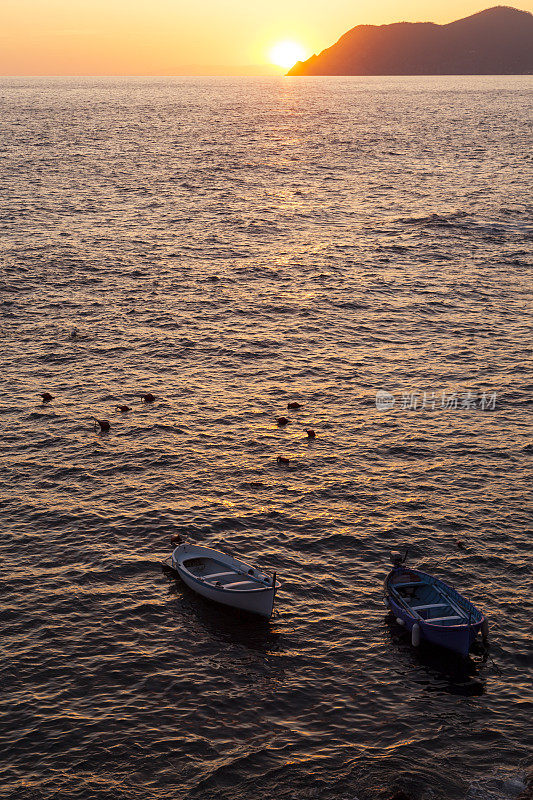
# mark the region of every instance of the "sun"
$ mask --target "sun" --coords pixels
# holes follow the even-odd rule
[[[297,61],[304,60],[306,56],[304,48],[297,42],[288,40],[276,43],[270,50],[269,56],[271,63],[286,69],[290,69]]]

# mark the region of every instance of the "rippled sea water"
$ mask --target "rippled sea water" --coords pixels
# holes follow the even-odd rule
[[[531,751],[531,490],[533,479],[531,338],[532,171],[530,113],[532,78],[249,79],[1,79],[0,259],[2,276],[1,515],[2,610],[0,728],[1,800],[379,800],[401,789],[417,800],[508,800],[524,792]],[[491,650],[466,662],[426,649],[415,652],[385,609],[381,592],[390,548],[405,547],[414,563],[455,585],[490,616]],[[283,583],[272,623],[251,621],[203,602],[159,566],[174,532],[276,569]],[[393,394],[395,406],[380,412],[375,403],[379,389]],[[111,420],[107,436],[92,429],[92,416]],[[152,406],[139,401],[145,390],[157,395]],[[273,421],[283,413],[291,417],[285,430]],[[125,416],[113,409],[117,402],[133,406]],[[41,405],[41,391],[50,391],[56,399]],[[286,411],[291,399],[303,404],[299,412]]]

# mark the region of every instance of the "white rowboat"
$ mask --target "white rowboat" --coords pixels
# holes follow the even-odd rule
[[[164,563],[178,573],[187,586],[207,599],[241,610],[260,615],[269,619],[272,614],[275,595],[280,585],[276,580],[276,573],[271,574],[236,559],[230,555],[219,551],[191,544],[180,544]]]

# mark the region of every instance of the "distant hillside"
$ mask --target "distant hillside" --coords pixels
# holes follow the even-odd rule
[[[331,47],[303,62],[299,62],[287,73],[294,76],[315,75],[440,75],[467,74],[533,74],[533,14],[505,6],[497,6],[445,25],[430,23],[398,23],[380,26],[360,25],[350,30]]]

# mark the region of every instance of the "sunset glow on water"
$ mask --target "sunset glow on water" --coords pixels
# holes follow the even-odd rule
[[[530,78],[457,78],[222,79],[3,79],[0,83],[2,154],[0,205],[2,236],[1,552],[4,587],[0,674],[1,800],[300,800],[387,800],[400,788],[416,800],[506,800],[520,796],[530,762],[530,603],[531,374],[526,365],[531,343],[527,299],[531,289]],[[491,650],[468,661],[411,646],[384,606],[382,590],[390,550],[409,547],[410,562],[454,585],[489,616]],[[161,568],[174,532],[276,570],[283,584],[271,623],[248,621],[203,601]],[[108,435],[94,431],[93,416],[111,421]],[[146,391],[154,392],[155,403],[140,402]],[[45,390],[55,396],[47,405],[38,396]],[[283,429],[274,420],[282,414],[291,420]]]

